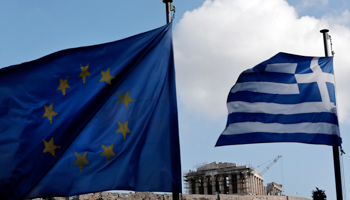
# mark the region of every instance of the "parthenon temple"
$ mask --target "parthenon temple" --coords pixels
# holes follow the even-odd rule
[[[282,196],[282,185],[275,183],[276,182],[269,183],[264,187],[264,180],[261,175],[250,167],[246,166],[238,166],[234,163],[211,162],[213,163],[208,164],[198,167],[196,171],[191,171],[187,172],[184,176],[185,180],[189,194],[233,194],[266,195],[275,195]]]

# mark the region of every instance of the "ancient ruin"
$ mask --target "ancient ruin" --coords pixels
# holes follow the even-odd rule
[[[146,192],[124,193],[98,192],[100,193],[95,193],[79,195],[78,199],[62,197],[56,197],[51,200],[68,200],[66,199],[73,200],[172,200],[172,194],[157,194],[150,192]],[[263,200],[311,200],[306,198],[301,197],[285,196],[265,196],[243,195],[231,195],[225,194],[215,195],[185,194],[180,194],[180,200],[219,200],[217,199],[224,200],[258,200],[256,199]],[[32,200],[49,200],[45,199],[38,198]]]
[[[271,195],[282,196],[282,185],[275,183],[276,182],[269,183],[264,187],[264,179],[258,172],[247,166],[238,166],[234,163],[211,162],[213,163],[208,164],[198,167],[196,171],[189,171],[184,175],[186,187],[188,190],[189,194],[226,194],[258,195]]]

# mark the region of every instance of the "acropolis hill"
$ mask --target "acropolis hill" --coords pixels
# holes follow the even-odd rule
[[[99,193],[79,195],[79,200],[172,200],[172,194],[158,194],[147,192],[125,193],[119,193],[103,192]],[[218,200],[220,197],[220,200],[310,200],[305,198],[300,197],[286,196],[278,196],[256,195],[229,195],[225,194],[215,195],[200,195],[180,194],[180,200]],[[54,200],[68,200],[68,198],[64,197],[55,197]],[[37,200],[42,200],[38,198]]]

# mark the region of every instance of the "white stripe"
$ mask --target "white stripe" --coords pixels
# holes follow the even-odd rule
[[[339,129],[337,125],[326,123],[307,123],[287,124],[271,123],[251,122],[245,122],[241,123],[234,123],[229,125],[221,135],[230,135],[250,133],[256,132],[277,133],[313,133],[333,135],[339,135]]]
[[[324,103],[322,102],[308,102],[296,104],[286,104],[268,103],[262,102],[252,103],[240,101],[235,101],[231,102],[227,103],[228,112],[230,113],[237,112],[256,113],[279,114],[299,114],[304,113],[325,112],[336,113],[336,109],[334,105],[330,109],[330,110],[326,108]]]
[[[264,82],[245,82],[241,83],[236,83],[234,87],[232,88],[231,93],[234,93],[240,91],[247,91],[263,93],[272,94],[300,94],[298,85],[296,84],[284,84],[280,83]]]
[[[272,64],[268,64],[265,69],[265,71],[270,72],[284,73],[295,74],[296,69],[297,67],[297,63],[276,63]]]

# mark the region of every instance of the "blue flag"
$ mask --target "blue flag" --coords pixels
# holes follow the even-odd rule
[[[243,72],[239,77],[236,84],[232,88],[227,98],[228,116],[226,128],[220,136],[217,142],[216,146],[239,144],[277,142],[296,142],[314,144],[337,145],[341,146],[341,140],[339,132],[335,95],[333,64],[333,57],[307,57],[294,55],[283,53],[278,54],[254,67]]]
[[[33,61],[0,69],[0,199],[14,200],[27,198],[61,196],[70,196],[78,194],[110,190],[181,192],[181,172],[175,79],[171,23],[160,28],[118,41],[99,45],[63,50]]]

